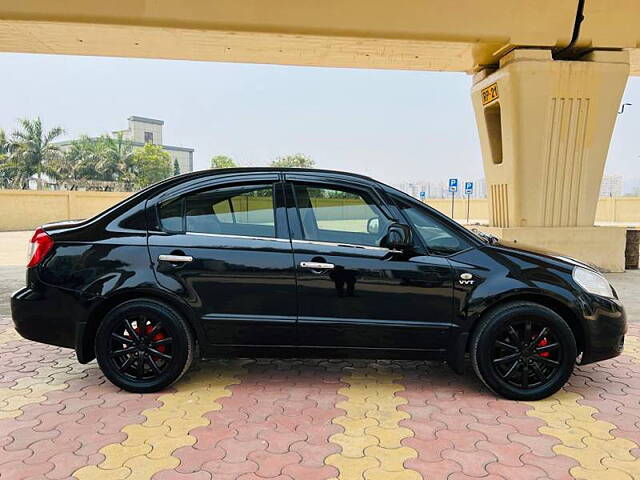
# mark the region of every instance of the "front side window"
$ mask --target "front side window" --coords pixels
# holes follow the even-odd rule
[[[379,246],[389,221],[367,193],[340,187],[326,188],[312,185],[296,184],[295,189],[296,201],[305,239],[328,242],[370,246]]]
[[[450,255],[471,247],[471,243],[453,230],[448,228],[438,220],[432,217],[426,209],[418,207],[396,196],[392,196],[395,204],[400,208],[431,253],[437,255]]]
[[[233,187],[220,188],[189,195],[182,199],[171,201],[161,204],[159,214],[161,223],[164,229],[170,231],[176,231],[175,226],[182,223],[182,216],[177,219],[179,209],[184,205],[184,231],[192,233],[199,233],[264,237],[275,237],[276,235],[272,185],[250,185]]]

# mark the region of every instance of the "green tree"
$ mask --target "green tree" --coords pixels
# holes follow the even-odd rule
[[[210,168],[214,169],[225,168],[231,168],[238,167],[234,160],[230,157],[225,155],[217,155],[213,157],[212,156],[211,161]]]
[[[174,173],[174,175],[180,175],[180,167],[177,159],[174,159],[173,167]]]
[[[55,127],[47,131],[43,129],[41,120],[38,116],[35,120],[23,119],[19,120],[19,129],[13,133],[9,158],[10,167],[13,171],[13,186],[21,188],[28,188],[29,179],[35,175],[37,179],[38,188],[42,188],[42,176],[46,174],[55,178],[56,174],[54,164],[61,154],[59,147],[53,142],[65,132],[61,127]]]
[[[2,129],[0,129],[0,159],[8,155],[9,147],[9,143],[6,137],[5,131]]]
[[[315,168],[315,161],[309,157],[299,153],[298,154],[290,155],[282,157],[277,158],[276,160],[272,161],[271,166],[276,167],[282,167],[305,168]]]
[[[119,181],[125,183],[130,183],[134,182],[135,171],[134,162],[134,151],[132,142],[124,137],[124,132],[117,132],[114,136],[104,135],[97,141],[103,144],[102,156],[98,164],[97,168],[100,173],[100,180],[113,181]]]
[[[68,149],[60,156],[53,161],[53,165],[55,170],[55,178],[59,180],[83,180],[87,179],[96,180],[102,180],[102,174],[98,166],[104,161],[106,149],[104,143],[91,138],[83,134],[80,138],[71,142]]]
[[[7,138],[4,130],[0,129],[0,186],[5,187],[9,187],[12,179],[13,170],[9,161],[9,155],[10,143]]]
[[[135,174],[135,183],[138,187],[142,188],[169,177],[172,175],[173,169],[170,155],[158,145],[147,143],[140,149],[134,152],[133,157],[133,162]]]

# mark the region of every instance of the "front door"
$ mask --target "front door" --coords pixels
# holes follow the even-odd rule
[[[298,302],[298,337],[301,346],[344,347],[367,349],[382,349],[439,350],[443,348],[452,323],[452,273],[448,261],[441,257],[432,257],[418,251],[398,252],[381,247],[380,243],[392,218],[377,192],[364,186],[333,182],[307,181],[303,175],[288,174],[287,202],[297,280]]]
[[[292,252],[282,198],[282,184],[278,182],[278,176],[275,174],[235,183],[210,186],[169,198],[150,210],[151,214],[158,214],[159,231],[150,231],[148,241],[150,256],[159,284],[183,297],[191,306],[202,323],[208,342],[215,345],[257,345],[280,346],[293,345],[295,341],[296,291]]]

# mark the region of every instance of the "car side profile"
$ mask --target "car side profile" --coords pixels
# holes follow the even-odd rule
[[[490,236],[470,231],[421,202],[393,188],[361,175],[312,169],[242,168],[203,171],[177,176],[147,188],[93,218],[84,221],[51,223],[35,230],[25,286],[11,297],[12,316],[17,330],[26,339],[75,349],[79,362],[86,363],[96,358],[105,375],[116,385],[131,392],[155,392],[179,380],[195,358],[240,356],[402,358],[446,360],[456,372],[463,373],[467,355],[478,377],[493,391],[509,399],[539,399],[554,393],[569,379],[577,360],[584,364],[615,357],[622,351],[626,329],[625,311],[612,286],[596,269],[572,259],[503,246]]]

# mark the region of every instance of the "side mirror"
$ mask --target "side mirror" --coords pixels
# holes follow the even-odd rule
[[[367,232],[371,234],[378,234],[380,229],[380,222],[378,217],[371,217],[367,222]]]
[[[397,223],[393,223],[387,228],[387,233],[383,238],[380,246],[393,250],[405,250],[411,243],[411,230],[409,226]]]

